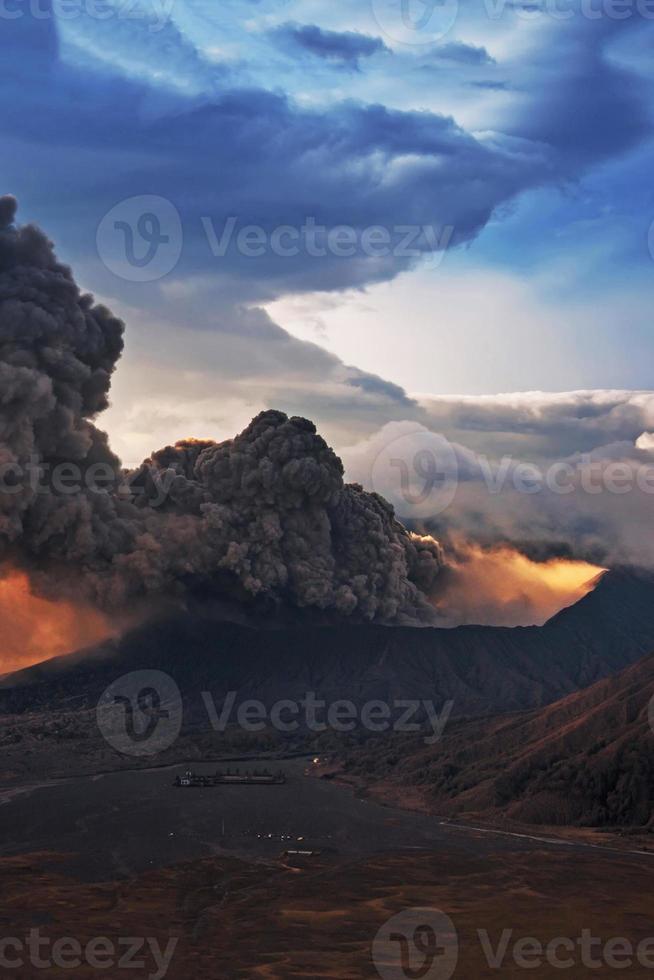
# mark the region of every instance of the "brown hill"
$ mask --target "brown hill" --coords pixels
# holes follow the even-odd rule
[[[593,826],[646,826],[654,821],[654,737],[649,719],[649,704],[654,692],[654,656],[650,656],[618,674],[539,710],[453,723],[439,744],[427,748],[419,738],[409,744],[398,735],[384,741],[370,740],[347,756],[345,770],[378,785],[390,783],[390,792],[413,786],[430,808],[444,814],[474,814],[481,819],[500,816],[527,823]]]

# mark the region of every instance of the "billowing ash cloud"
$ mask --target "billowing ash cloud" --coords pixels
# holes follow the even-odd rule
[[[123,324],[102,307],[94,305],[91,297],[81,295],[68,269],[55,260],[50,243],[37,228],[29,226],[17,230],[12,226],[17,202],[9,196],[0,199],[0,461],[3,465],[3,492],[0,497],[0,541],[6,546],[21,539],[28,532],[36,544],[56,502],[38,498],[33,480],[25,481],[21,475],[36,462],[45,468],[67,460],[84,470],[92,464],[103,464],[117,474],[119,461],[109,452],[106,437],[88,420],[107,407],[111,374],[123,348]],[[86,504],[81,500],[67,504],[81,511]]]
[[[92,419],[107,406],[111,376],[122,350],[123,324],[89,296],[81,294],[69,270],[57,262],[50,243],[36,227],[15,228],[15,199],[0,198],[0,463],[4,485],[0,498],[0,559],[17,561],[42,580],[82,590],[93,600],[109,607],[121,606],[142,595],[196,591],[272,606],[320,609],[328,614],[388,622],[430,621],[434,613],[426,598],[442,563],[440,548],[432,539],[410,534],[395,518],[391,506],[379,496],[343,482],[343,465],[308,420],[273,411],[262,412],[237,438],[222,443],[187,441],[156,453],[134,472],[126,475]],[[54,472],[69,475],[64,486],[51,479]]]

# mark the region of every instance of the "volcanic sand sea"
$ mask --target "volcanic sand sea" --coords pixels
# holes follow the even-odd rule
[[[377,853],[437,849],[482,855],[530,849],[537,845],[556,849],[587,848],[582,842],[558,841],[534,829],[533,836],[508,835],[482,828],[475,829],[423,813],[387,806],[356,795],[346,785],[308,776],[310,761],[299,759],[241,763],[241,768],[283,769],[288,781],[282,786],[223,786],[201,789],[174,788],[173,779],[187,767],[183,765],[137,771],[124,771],[65,779],[7,790],[0,806],[0,856],[47,850],[70,855],[70,866],[82,877],[99,880],[119,874],[131,874],[226,852],[247,860],[275,860],[286,848],[328,849],[349,860]],[[216,766],[193,766],[199,772],[213,772]],[[603,859],[612,852],[606,847]]]
[[[455,977],[523,977],[526,972],[509,957],[500,970],[488,966],[477,932],[486,928],[495,947],[504,929],[512,930],[513,941],[530,935],[545,943],[555,937],[577,937],[586,928],[606,940],[623,935],[635,944],[654,934],[654,898],[650,897],[654,857],[591,848],[578,844],[503,836],[445,824],[437,817],[388,807],[357,797],[344,785],[305,776],[307,762],[296,759],[279,763],[289,778],[286,785],[177,789],[171,783],[184,766],[71,778],[9,796],[0,808],[0,868],[3,935],[20,935],[36,923],[49,936],[158,936],[163,946],[172,935],[181,939],[167,977],[176,978],[344,978],[354,980],[378,976],[370,955],[375,933],[391,915],[411,907],[437,907],[451,916],[459,933],[460,958]],[[280,855],[289,848],[318,849],[323,853],[294,865]],[[562,975],[548,965],[528,973],[538,978]],[[597,971],[577,962],[573,977],[595,976]],[[633,964],[629,977],[651,976],[651,971]],[[73,976],[94,976],[82,967]],[[71,976],[55,969],[52,976]]]

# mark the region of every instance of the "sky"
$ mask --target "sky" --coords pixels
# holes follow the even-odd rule
[[[347,461],[348,475],[375,489],[373,451],[398,432],[447,436],[458,454],[484,453],[496,463],[506,451],[546,465],[592,452],[603,459],[648,462],[653,445],[651,294],[654,281],[653,91],[654,1],[645,0],[220,0],[13,0],[3,5],[2,186],[20,201],[20,219],[44,226],[80,282],[127,321],[127,346],[103,423],[123,461],[133,466],[155,448],[189,435],[225,439],[269,406],[311,418]],[[583,510],[569,539],[594,541],[597,517]],[[548,518],[550,538],[563,519],[557,508]]]

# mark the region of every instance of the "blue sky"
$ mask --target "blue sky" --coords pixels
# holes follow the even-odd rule
[[[44,226],[81,281],[128,321],[128,344],[106,423],[123,458],[132,463],[158,444],[188,435],[228,437],[264,406],[312,417],[337,447],[346,447],[397,421],[443,426],[431,396],[482,396],[520,390],[649,389],[654,343],[650,314],[654,267],[647,239],[654,216],[652,100],[654,5],[643,0],[539,0],[540,5],[492,0],[446,0],[438,4],[392,0],[137,0],[69,0],[49,9],[47,0],[15,1],[0,26],[8,42],[2,64],[3,190],[19,196],[21,218]],[[173,267],[138,282],[124,261],[125,235],[103,220],[109,211],[138,233],[139,199],[167,201],[179,218]],[[354,236],[349,254],[312,254],[306,240],[307,219],[328,230],[348,225]],[[218,238],[230,217],[238,230],[257,225],[266,239],[259,256],[231,243],[223,255],[214,254],[207,228]],[[300,247],[292,257],[270,248],[270,237],[283,226],[299,236]],[[387,251],[366,249],[363,235],[379,227],[390,237]],[[407,231],[412,229],[410,254],[399,246]]]

